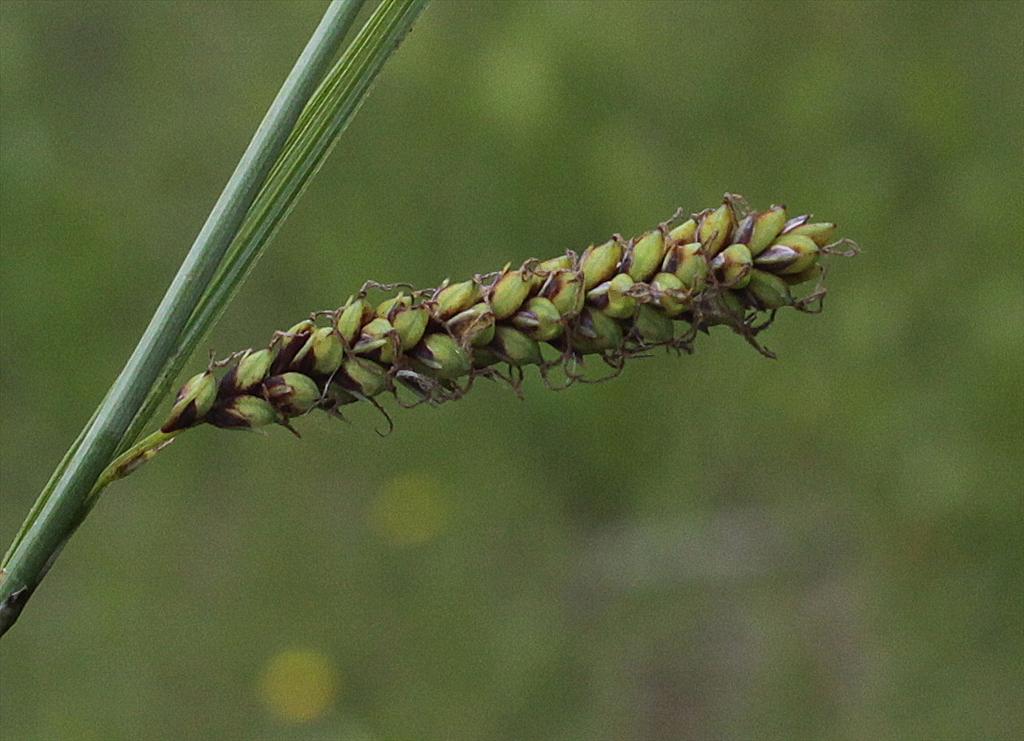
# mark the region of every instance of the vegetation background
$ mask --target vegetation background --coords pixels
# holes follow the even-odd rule
[[[635,361],[618,381],[553,395],[531,379],[524,400],[486,383],[460,404],[395,412],[397,431],[381,440],[372,409],[352,410],[350,427],[317,415],[299,422],[304,439],[198,430],[112,490],[76,536],[0,650],[0,730],[6,739],[227,738],[292,739],[999,739],[1024,724],[1021,679],[1022,292],[1022,5],[1015,3],[859,3],[437,2],[428,10],[209,343],[221,353],[257,344],[315,309],[336,307],[367,278],[430,285],[652,226],[676,210],[714,205],[726,190],[834,219],[865,248],[860,259],[835,263],[824,317],[784,316],[768,340],[781,359],[770,363],[727,332],[701,340],[696,356]],[[323,2],[4,2],[0,6],[2,493],[0,532],[5,546],[58,460],[122,365],[269,102],[323,10]]]

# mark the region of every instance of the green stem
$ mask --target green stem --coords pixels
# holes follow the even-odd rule
[[[181,352],[180,335],[202,299],[223,258],[284,147],[298,117],[322,79],[364,0],[334,0],[278,93],[156,311],[140,341],[86,429],[45,488],[7,554],[0,577],[0,636],[12,625],[66,541],[84,519],[95,500],[90,494],[99,478],[123,444],[130,425],[173,357]]]

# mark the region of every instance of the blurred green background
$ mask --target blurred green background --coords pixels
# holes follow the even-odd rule
[[[1020,3],[840,3],[436,2],[427,11],[208,344],[222,353],[257,344],[316,309],[336,307],[367,278],[427,285],[647,228],[674,213],[714,205],[726,190],[836,221],[865,248],[860,259],[834,262],[824,316],[784,315],[767,339],[781,359],[770,363],[724,330],[700,341],[696,356],[635,361],[618,381],[554,395],[531,377],[524,400],[485,382],[460,404],[394,411],[397,431],[381,440],[374,410],[354,409],[350,427],[319,416],[300,421],[301,442],[280,429],[264,437],[200,429],[112,491],[72,541],[0,650],[0,734],[6,739],[778,739],[1003,739],[1022,725],[1022,611],[1022,202],[1023,16]],[[2,540],[5,548],[47,477],[121,367],[273,95],[318,19],[324,2],[3,2],[0,6],[0,224],[2,228]]]

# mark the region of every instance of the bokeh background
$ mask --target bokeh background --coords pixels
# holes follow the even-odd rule
[[[834,263],[824,316],[785,315],[767,341],[781,358],[771,363],[724,330],[700,341],[696,356],[635,361],[618,381],[553,395],[531,378],[524,400],[483,382],[460,404],[395,412],[396,432],[381,440],[373,410],[353,409],[349,427],[320,416],[300,421],[301,442],[282,430],[263,436],[197,430],[110,493],[72,541],[0,650],[0,735],[7,739],[726,739],[1009,739],[1022,718],[1022,260],[1022,5],[1015,3],[434,2],[424,16],[209,342],[221,353],[257,344],[316,309],[336,307],[368,277],[427,285],[651,227],[677,209],[713,206],[727,190],[836,221],[865,248],[861,258]],[[2,536],[5,547],[56,463],[121,367],[273,95],[318,19],[324,2],[2,2],[0,21]]]

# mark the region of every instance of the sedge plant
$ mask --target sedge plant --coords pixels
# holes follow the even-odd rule
[[[277,424],[298,434],[291,420],[317,409],[341,417],[347,404],[372,403],[391,421],[377,397],[391,393],[401,405],[438,404],[462,398],[479,378],[506,383],[519,393],[525,369],[535,367],[548,387],[559,391],[576,383],[615,378],[630,358],[645,357],[658,348],[690,353],[698,336],[716,326],[728,327],[768,357],[774,357],[759,338],[782,310],[820,313],[825,295],[823,256],[857,252],[851,241],[835,238],[836,224],[788,214],[782,205],[754,212],[740,196],[727,194],[721,205],[690,214],[682,210],[656,227],[629,239],[619,236],[547,259],[534,259],[429,288],[367,282],[340,307],[315,312],[289,328],[275,333],[264,346],[246,349],[211,363],[181,386],[158,430],[132,445],[171,383],[225,306],[364,97],[375,75],[426,4],[426,0],[383,0],[338,62],[323,75],[314,93],[312,85],[363,0],[335,0],[282,91],[120,378],[48,483],[7,554],[0,577],[0,634],[12,625],[63,545],[108,484],[133,472],[186,430],[205,424],[224,429],[253,430]]]

